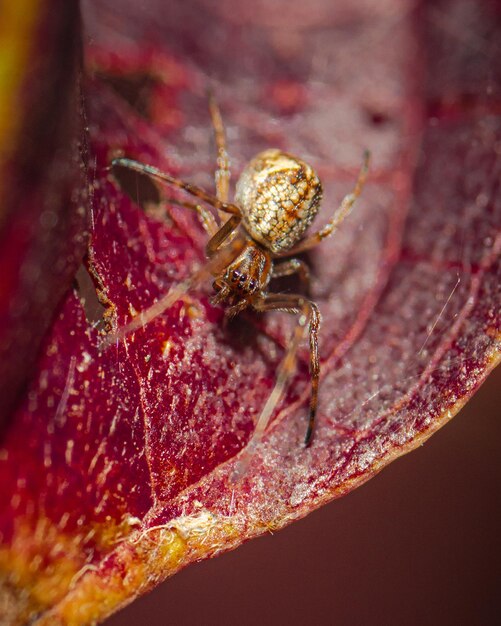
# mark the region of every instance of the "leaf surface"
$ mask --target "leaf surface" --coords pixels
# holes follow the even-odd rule
[[[492,70],[499,39],[499,16],[470,2],[446,2],[410,9],[407,3],[352,4],[319,0],[306,13],[301,3],[245,4],[198,2],[165,4],[149,0],[138,10],[134,3],[95,2],[86,4],[87,62],[86,104],[91,138],[92,227],[88,266],[109,320],[120,327],[203,264],[205,235],[193,215],[164,201],[170,192],[136,177],[123,178],[108,168],[112,159],[123,153],[212,190],[215,159],[205,93],[210,81],[223,112],[235,176],[257,151],[273,145],[297,154],[315,166],[325,186],[324,203],[318,223],[324,223],[353,183],[366,147],[374,154],[370,178],[355,209],[339,231],[306,257],[313,271],[312,295],[322,311],[320,408],[313,446],[303,447],[309,389],[308,354],[305,347],[288,391],[245,475],[235,484],[230,478],[269,392],[295,320],[285,314],[245,315],[225,325],[223,308],[209,304],[210,284],[192,291],[144,328],[104,351],[100,346],[101,328],[89,319],[77,291],[70,291],[46,340],[36,375],[0,449],[2,546],[0,560],[11,595],[12,614],[38,616],[38,624],[85,624],[102,619],[189,563],[236,547],[245,540],[283,526],[362,483],[395,458],[417,446],[457,412],[499,360],[501,208],[499,147],[501,124],[494,105],[499,97]],[[295,290],[299,285],[286,281],[276,289]]]
[[[41,341],[54,315],[55,309],[68,288],[86,247],[86,220],[82,158],[85,139],[80,104],[78,75],[81,59],[78,8],[74,3],[55,12],[56,1],[21,0],[17,3],[6,3],[0,10],[0,361],[0,427],[7,421],[33,369]]]

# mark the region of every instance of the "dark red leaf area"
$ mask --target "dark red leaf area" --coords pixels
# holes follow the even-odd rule
[[[36,529],[38,519],[49,519],[60,534],[72,537],[75,569],[91,563],[103,580],[122,569],[123,549],[135,550],[137,536],[124,548],[115,544],[136,529],[144,531],[160,524],[183,529],[190,546],[162,576],[197,558],[229,548],[269,528],[280,527],[369,478],[390,460],[414,447],[452,416],[476,389],[499,358],[500,312],[500,119],[481,106],[450,116],[440,97],[456,93],[457,75],[443,75],[444,93],[437,89],[436,68],[460,67],[463,41],[459,36],[444,43],[437,14],[460,4],[474,11],[474,2],[445,3],[410,14],[406,3],[354,8],[350,3],[315,0],[316,11],[304,11],[302,3],[276,3],[282,10],[219,2],[159,3],[151,0],[136,13],[136,4],[124,3],[120,17],[107,11],[105,2],[91,4],[85,19],[95,45],[87,49],[87,63],[94,73],[87,83],[87,103],[92,145],[92,234],[88,264],[112,323],[119,328],[203,264],[206,235],[188,210],[145,201],[144,181],[131,178],[124,193],[110,169],[111,159],[123,154],[212,189],[215,159],[205,91],[210,81],[224,116],[234,179],[251,156],[271,144],[302,156],[317,168],[324,184],[324,204],[317,223],[323,224],[353,184],[366,146],[373,154],[370,178],[356,207],[339,231],[307,256],[313,275],[312,295],[322,312],[320,407],[313,446],[303,447],[309,391],[308,354],[305,347],[289,389],[246,474],[234,484],[229,477],[274,383],[276,370],[295,320],[286,314],[244,315],[226,325],[222,308],[209,304],[210,283],[191,291],[148,325],[106,349],[101,345],[102,334],[87,321],[76,293],[70,293],[46,343],[37,376],[1,450],[1,528],[6,544],[15,538],[19,521]],[[147,568],[140,583],[123,591],[120,602],[152,583]],[[33,547],[52,563],[57,557],[40,538]],[[493,63],[488,45],[476,57],[479,68]],[[190,524],[206,515],[203,532]],[[426,60],[429,56],[427,91],[423,92]],[[296,282],[276,288],[298,289]],[[433,102],[433,118],[424,113]],[[416,36],[418,23],[425,37]]]
[[[77,141],[85,142],[76,78],[80,70],[81,50],[79,35],[80,23],[78,10],[69,6],[54,15],[53,2],[47,2],[46,6],[35,9],[30,17],[31,33],[17,33],[15,27],[5,35],[7,55],[11,44],[11,54],[15,58],[16,36],[23,40],[19,45],[27,48],[26,59],[15,70],[15,79],[10,79],[8,66],[11,60],[5,66],[2,102],[14,101],[12,112],[2,106],[2,115],[11,115],[6,127],[13,136],[0,137],[0,380],[0,424],[6,423],[33,369],[40,344],[61,298],[66,292],[86,247],[86,214],[83,194],[78,192],[78,187],[83,187],[82,158]]]

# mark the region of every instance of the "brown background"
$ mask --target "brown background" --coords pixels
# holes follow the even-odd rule
[[[499,623],[501,611],[501,564],[500,517],[501,467],[499,456],[501,445],[501,368],[497,369],[478,393],[456,418],[418,450],[398,460],[371,481],[351,494],[326,506],[275,535],[252,541],[232,553],[188,568],[108,621],[106,626],[148,625],[237,625],[318,624],[387,626],[396,625],[487,625]]]

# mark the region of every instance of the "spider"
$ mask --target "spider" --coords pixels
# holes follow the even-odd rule
[[[206,248],[207,263],[202,269],[170,291],[150,307],[141,312],[129,323],[108,336],[107,342],[111,343],[144,326],[181,298],[186,291],[211,276],[215,292],[212,303],[227,303],[226,315],[231,317],[248,308],[261,312],[282,311],[298,315],[298,320],[290,342],[277,371],[275,385],[262,410],[247,450],[255,448],[284,392],[294,369],[297,350],[307,328],[309,335],[311,389],[308,423],[304,442],[307,447],[311,443],[317,410],[320,367],[318,349],[318,335],[321,319],[318,306],[303,295],[268,292],[270,279],[298,274],[305,287],[309,287],[310,275],[308,266],[295,255],[313,248],[335,231],[348,214],[362,190],[368,171],[370,153],[365,151],[361,169],[352,192],[346,195],[328,223],[314,234],[303,236],[318,212],[322,197],[322,185],[314,170],[302,160],[278,149],[266,149],[250,161],[237,181],[234,202],[229,201],[230,172],[224,126],[218,105],[213,95],[209,93],[209,110],[214,132],[218,156],[215,176],[216,196],[195,185],[178,179],[152,166],[127,158],[117,158],[112,161],[112,167],[124,167],[185,191],[200,202],[182,201],[168,197],[169,202],[196,211],[209,238]],[[205,205],[213,207],[219,211],[218,219]],[[224,213],[230,216],[221,224],[219,219]]]

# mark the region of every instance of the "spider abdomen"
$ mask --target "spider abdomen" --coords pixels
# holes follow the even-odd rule
[[[318,212],[322,195],[322,188],[319,178],[311,167],[302,160],[276,149],[269,149],[257,155],[248,165],[242,173],[237,183],[235,201],[241,210],[243,223],[250,236],[274,253],[284,252],[298,242]]]

